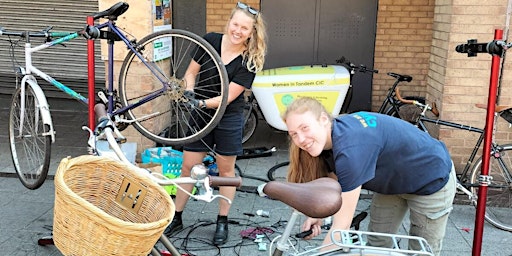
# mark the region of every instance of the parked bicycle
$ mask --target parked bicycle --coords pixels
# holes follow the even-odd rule
[[[396,96],[396,89],[401,82],[410,82],[414,79],[408,75],[404,75],[392,72],[388,72],[387,75],[395,78],[395,81],[389,90],[383,102],[378,111],[378,113],[394,116],[398,118],[413,122],[415,114],[417,114],[417,108],[411,106],[405,103],[400,101]],[[425,98],[418,96],[407,96],[403,99],[416,101],[422,104],[425,104]],[[428,106],[428,110],[429,110],[437,117],[439,114],[434,102],[432,106]]]
[[[393,101],[392,106],[385,113],[399,117],[402,117],[399,113],[403,112],[403,107],[413,107],[418,110],[414,116],[409,121],[425,132],[430,132],[427,128],[426,123],[446,126],[457,129],[464,130],[471,132],[479,133],[480,135],[462,171],[458,175],[458,188],[469,197],[470,203],[476,207],[478,191],[481,183],[487,183],[488,190],[487,195],[485,219],[497,228],[508,231],[512,231],[512,222],[505,213],[510,211],[512,207],[512,151],[512,144],[501,144],[495,140],[494,135],[491,144],[490,166],[488,176],[484,177],[480,175],[483,161],[483,157],[476,158],[484,139],[484,129],[474,127],[467,125],[429,117],[428,118],[427,113],[436,111],[436,108],[428,105],[417,100],[406,99],[402,98],[398,87],[395,82],[394,89],[394,95],[397,101]],[[512,106],[497,106],[496,109],[495,117],[501,117],[512,125]],[[397,74],[397,81],[401,80],[400,77],[406,77]],[[485,105],[477,104],[477,107],[486,108]]]
[[[214,128],[222,116],[227,104],[228,77],[224,66],[217,52],[201,37],[187,31],[175,29],[154,32],[139,40],[135,39],[116,25],[116,21],[129,7],[127,3],[119,2],[108,9],[91,15],[94,20],[106,19],[105,22],[93,26],[88,25],[76,32],[50,32],[51,28],[41,31],[11,31],[0,28],[0,36],[5,36],[10,43],[13,66],[18,66],[14,51],[23,41],[25,64],[15,69],[16,77],[16,89],[13,95],[9,118],[9,136],[11,153],[15,169],[23,185],[30,189],[37,189],[42,185],[48,173],[51,151],[51,145],[55,140],[55,132],[48,104],[44,93],[35,77],[42,78],[71,97],[86,105],[95,100],[86,98],[34,66],[31,55],[42,50],[65,43],[82,36],[90,40],[97,39],[108,41],[108,70],[107,89],[98,93],[99,100],[107,105],[109,115],[121,130],[131,123],[141,134],[154,141],[168,145],[183,144],[198,140]],[[115,88],[113,81],[114,59],[114,45],[115,41],[122,41],[129,51],[120,68],[118,92]],[[213,74],[210,85],[198,86],[201,75],[187,78],[186,70],[192,57]],[[195,83],[195,97],[200,100],[219,96],[219,107],[212,109],[203,109],[191,104],[192,96],[184,92],[188,83]],[[189,122],[192,115],[201,117],[202,125]],[[36,46],[32,46],[32,38],[42,38],[44,42]],[[212,88],[220,88],[220,93],[212,96]],[[172,126],[172,132],[167,134],[161,132]]]

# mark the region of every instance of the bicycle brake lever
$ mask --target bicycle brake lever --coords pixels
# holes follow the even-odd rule
[[[88,150],[89,154],[96,154],[95,140],[95,136],[93,131],[88,127],[86,126],[82,126],[82,130],[84,130],[88,132],[89,134],[88,143],[87,141],[88,146]]]
[[[198,200],[204,201],[209,203],[218,198],[224,199],[225,200],[230,204],[233,202],[228,198],[222,195],[213,195],[213,193],[209,192],[204,193],[206,194],[200,195],[194,195],[193,197]]]
[[[203,182],[202,183],[203,187],[204,185],[205,193],[197,197],[205,199],[203,200],[209,202],[210,202],[216,199],[217,198],[221,198],[225,200],[230,204],[232,203],[230,199],[222,195],[213,195],[213,190],[210,186],[210,183],[208,175],[207,177],[205,177]]]

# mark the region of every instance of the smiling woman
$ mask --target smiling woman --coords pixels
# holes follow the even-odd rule
[[[292,102],[283,115],[292,143],[290,143],[290,162],[288,177],[290,182],[305,182],[323,176],[328,176],[337,179],[342,188],[343,205],[334,216],[331,228],[324,240],[324,244],[328,244],[337,237],[331,235],[335,229],[348,230],[362,189],[374,192],[370,209],[371,220],[368,227],[370,232],[396,233],[405,217],[406,212],[410,212],[410,224],[409,235],[423,237],[428,241],[436,255],[440,253],[445,230],[455,194],[456,180],[455,170],[449,153],[444,143],[435,139],[404,120],[381,114],[366,112],[357,112],[333,118],[318,100],[308,97],[303,97]],[[321,219],[308,218],[302,226],[303,230],[312,230],[311,238],[321,234]],[[368,245],[392,248],[391,240],[385,238],[377,238],[372,236],[368,238]],[[421,247],[417,242],[408,244],[409,249],[417,250]],[[329,173],[319,173],[323,170]]]
[[[208,33],[204,37],[220,55],[229,76],[228,105],[222,118],[217,126],[201,140],[184,146],[182,170],[181,175],[185,177],[190,176],[191,167],[202,162],[208,152],[215,151],[219,175],[225,177],[234,177],[236,156],[243,154],[242,140],[243,134],[245,100],[243,92],[247,89],[251,89],[256,73],[262,70],[266,51],[266,29],[260,12],[246,4],[239,2],[233,9],[226,25],[224,34],[218,33]],[[212,85],[211,75],[205,67],[200,65],[202,59],[194,57],[186,72],[185,77],[187,81],[187,91],[191,98],[194,106],[200,108],[200,112],[207,113],[218,106],[219,102],[215,96],[220,95],[218,91],[200,91],[194,87],[196,74],[199,74],[199,85],[206,81]],[[217,217],[217,226],[212,242],[217,245],[224,244],[228,236],[228,215],[230,208],[230,204],[222,201],[219,204],[219,213]],[[168,236],[183,228],[182,213],[189,198],[187,194],[178,189],[175,202],[176,208],[175,217],[165,231]],[[220,189],[219,193],[233,201],[236,190],[234,187],[225,187]],[[201,125],[202,116],[199,114],[191,117],[190,124]],[[182,186],[190,192],[194,186]]]

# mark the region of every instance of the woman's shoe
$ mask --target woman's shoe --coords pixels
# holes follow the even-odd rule
[[[164,231],[164,234],[168,237],[169,237],[174,233],[182,229],[183,229],[183,225],[181,217],[177,217],[175,216],[172,221],[166,228]]]
[[[213,239],[213,243],[216,245],[221,245],[225,243],[226,243],[228,236],[228,223],[227,219],[225,220],[217,220],[217,224],[215,233]]]

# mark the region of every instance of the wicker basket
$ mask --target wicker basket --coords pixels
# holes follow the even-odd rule
[[[62,160],[55,176],[55,197],[53,231],[53,239],[57,248],[65,255],[147,255],[150,251],[174,216],[174,205],[170,197],[165,190],[147,178],[133,170],[130,166],[106,157],[88,156],[82,156],[71,159],[67,158]]]

